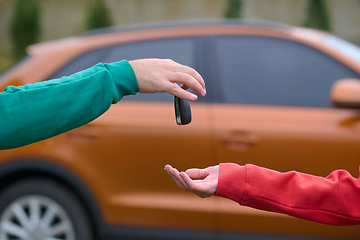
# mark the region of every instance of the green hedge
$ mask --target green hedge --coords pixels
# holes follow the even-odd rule
[[[110,26],[112,25],[109,14],[106,8],[105,4],[103,0],[95,0],[93,3],[88,16],[86,20],[86,29],[89,30],[104,27]]]
[[[40,35],[40,11],[39,6],[37,0],[17,0],[15,3],[14,13],[11,22],[10,33],[13,44],[13,52],[16,59],[20,58],[26,54],[26,47],[31,44],[38,42]]]
[[[306,17],[303,25],[306,27],[319,29],[327,31],[331,31],[331,27],[330,18],[328,11],[327,3],[326,0],[308,0],[307,4],[306,13]]]
[[[227,0],[227,3],[225,13],[225,18],[241,18],[242,16],[242,0]]]

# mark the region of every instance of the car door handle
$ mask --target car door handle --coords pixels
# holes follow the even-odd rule
[[[239,151],[243,151],[255,146],[258,143],[259,139],[258,135],[254,133],[248,131],[238,130],[234,130],[236,131],[231,131],[225,134],[222,138],[222,143],[228,148],[232,150]]]
[[[351,129],[353,131],[359,132],[360,126],[360,117],[358,116],[353,116],[346,118],[340,121],[339,124],[340,127],[343,127]]]

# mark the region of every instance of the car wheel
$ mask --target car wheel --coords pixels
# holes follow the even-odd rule
[[[27,179],[16,183],[5,188],[0,194],[0,240],[11,240],[15,239],[34,240],[56,239],[57,240],[74,240],[93,239],[88,218],[84,209],[74,194],[61,185],[51,180],[45,179]]]

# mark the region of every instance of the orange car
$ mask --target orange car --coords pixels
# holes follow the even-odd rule
[[[180,169],[215,165],[221,162],[251,163],[280,171],[294,170],[324,176],[341,167],[358,176],[360,154],[360,90],[347,84],[358,86],[360,77],[360,48],[327,33],[268,22],[235,22],[199,22],[103,29],[79,36],[32,46],[28,50],[29,55],[2,76],[0,82],[1,90],[8,85],[21,85],[61,77],[89,67],[99,62],[111,62],[123,59],[154,58],[169,58],[197,69],[206,81],[207,95],[192,104],[193,121],[187,126],[176,126],[172,98],[169,94],[140,94],[126,97],[102,116],[89,124],[53,138],[16,149],[0,151],[0,239],[53,239],[74,240],[139,238],[144,239],[272,239],[312,239],[335,236],[340,239],[360,238],[360,226],[336,227],[298,219],[280,214],[266,212],[240,206],[230,200],[217,197],[201,199],[178,188],[163,170],[165,164],[170,164]],[[340,107],[334,109],[333,103]],[[347,81],[341,79],[356,79]]]

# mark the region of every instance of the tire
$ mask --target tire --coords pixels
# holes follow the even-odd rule
[[[51,180],[43,178],[32,178],[19,181],[12,184],[5,188],[0,194],[0,240],[10,240],[14,239],[35,240],[53,239],[62,240],[93,240],[89,218],[84,209],[74,194],[63,186]]]

